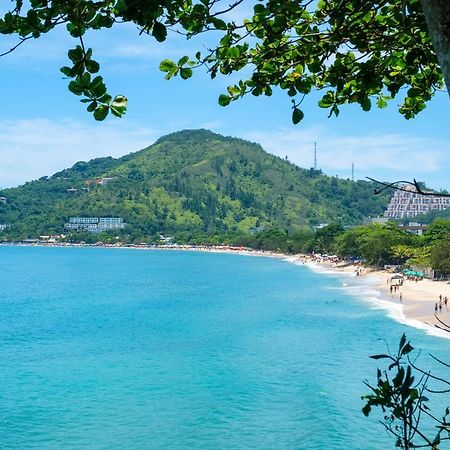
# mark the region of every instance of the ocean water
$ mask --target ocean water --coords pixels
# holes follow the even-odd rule
[[[415,346],[422,349],[423,364],[432,364],[426,356],[430,352],[450,362],[450,341],[401,323],[401,311],[388,310],[372,287],[359,280],[345,279],[273,258],[194,252],[116,249],[5,247],[0,247],[0,449],[343,449],[381,450],[394,447],[392,439],[385,434],[375,415],[365,419],[361,412],[364,379],[375,380],[376,364],[368,355],[386,352],[386,342],[395,348],[404,330]]]

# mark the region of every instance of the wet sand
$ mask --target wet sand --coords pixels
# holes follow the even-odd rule
[[[446,281],[435,281],[428,279],[424,279],[417,281],[404,278],[403,285],[398,286],[397,290],[390,290],[390,286],[398,282],[392,279],[395,274],[385,271],[379,271],[355,265],[343,265],[332,263],[320,262],[318,263],[338,272],[346,272],[353,273],[360,272],[359,276],[369,279],[373,282],[372,286],[383,294],[384,299],[396,304],[403,306],[403,314],[407,320],[416,320],[421,322],[434,328],[446,328],[444,324],[448,324],[449,338],[450,336],[450,282]],[[435,318],[435,304],[442,304],[442,309],[438,311]],[[448,306],[444,307],[444,297],[448,297]],[[440,294],[442,297],[442,302],[440,302]]]

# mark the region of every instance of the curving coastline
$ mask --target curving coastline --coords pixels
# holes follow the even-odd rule
[[[343,286],[351,291],[352,287],[359,286],[358,294],[351,292],[371,304],[376,308],[385,309],[390,317],[400,323],[423,330],[428,334],[450,339],[450,283],[446,281],[436,281],[425,279],[418,281],[405,279],[402,285],[391,291],[391,279],[394,274],[386,271],[376,270],[372,268],[366,268],[353,264],[344,265],[337,263],[322,261],[306,256],[310,269],[345,276],[343,280]],[[446,296],[449,300],[447,308],[443,301]],[[445,324],[449,325],[449,331],[445,331]],[[438,311],[435,316],[435,307],[437,303]],[[439,311],[439,303],[442,303],[442,309]],[[355,276],[358,271],[359,275]]]

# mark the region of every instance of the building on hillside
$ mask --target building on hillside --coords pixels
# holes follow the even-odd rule
[[[7,224],[0,224],[0,232],[5,230],[8,226]]]
[[[407,191],[396,190],[384,214],[384,217],[396,219],[411,218],[415,217],[419,214],[424,214],[436,210],[441,211],[450,206],[450,198],[431,195],[424,195],[418,194],[413,186],[405,185],[400,186]]]
[[[400,229],[408,232],[412,234],[419,235],[419,236],[423,234],[423,233],[426,229],[427,225],[423,225],[417,222],[409,222],[408,225],[404,225],[400,224],[399,227]]]
[[[66,229],[76,231],[103,232],[101,231],[116,230],[123,229],[126,225],[122,218],[114,217],[70,217],[68,222],[64,225]]]
[[[7,198],[5,197],[0,197],[0,203],[6,204],[7,202]]]
[[[324,228],[328,226],[328,223],[321,223],[312,227],[314,231],[316,231],[320,229]]]
[[[105,186],[110,182],[115,180],[119,178],[117,177],[101,177],[103,178],[98,178],[90,179],[85,182],[88,186],[94,186],[96,185]]]
[[[365,225],[369,225],[376,224],[384,225],[388,223],[389,219],[388,217],[368,217],[363,220],[363,224]]]
[[[99,184],[105,186],[110,182],[115,180],[119,178],[117,177],[103,177],[102,179],[101,177]]]

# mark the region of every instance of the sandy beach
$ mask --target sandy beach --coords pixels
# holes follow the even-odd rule
[[[334,271],[351,273],[369,279],[375,289],[382,293],[383,299],[398,305],[402,305],[404,317],[408,320],[412,320],[419,321],[435,329],[446,329],[445,324],[448,324],[449,337],[450,339],[450,282],[446,281],[435,281],[428,279],[416,280],[404,278],[402,284],[391,290],[391,285],[399,284],[397,280],[391,278],[396,274],[386,271],[380,271],[358,265],[337,263],[332,263],[324,261],[317,262],[323,266]],[[445,297],[449,300],[446,308],[444,301]],[[437,303],[438,311],[435,317],[435,307]],[[308,261],[312,261],[311,258],[306,257]],[[441,303],[441,309],[438,307]]]
[[[429,279],[424,279],[417,281],[405,279],[403,285],[398,287],[397,291],[390,292],[390,281],[393,274],[381,271],[369,272],[364,276],[376,277],[380,280],[375,287],[384,292],[387,298],[396,303],[402,303],[405,316],[409,319],[416,319],[434,327],[446,327],[438,321],[440,320],[450,325],[450,318],[449,303],[447,307],[443,304],[445,296],[450,300],[450,284],[446,281],[433,281]],[[437,314],[438,320],[435,316],[435,305],[441,305],[442,309],[438,308]]]

